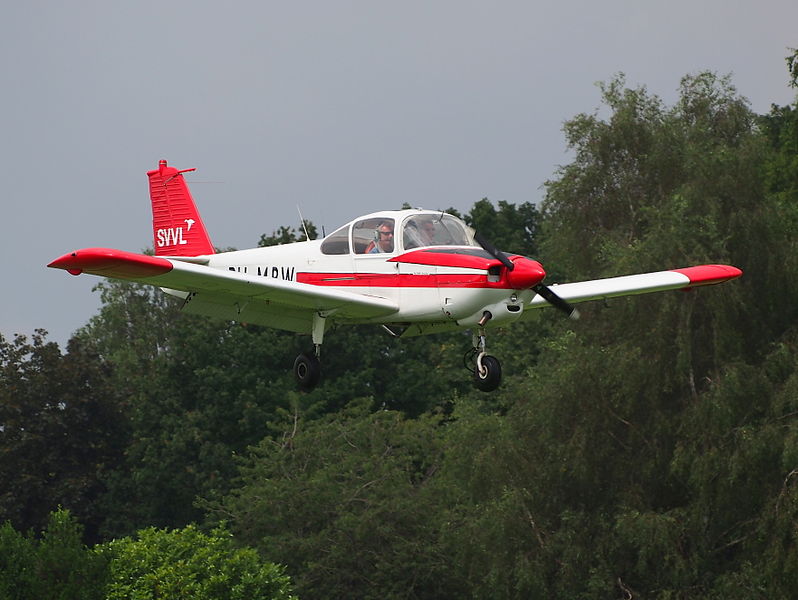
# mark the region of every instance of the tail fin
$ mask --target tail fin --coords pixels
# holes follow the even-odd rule
[[[148,172],[153,218],[154,247],[156,256],[196,256],[216,253],[182,174],[195,169],[180,170],[167,166],[167,160],[160,160],[158,169]]]

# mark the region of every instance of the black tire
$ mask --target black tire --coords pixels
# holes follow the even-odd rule
[[[500,384],[502,375],[500,362],[495,357],[488,355],[484,355],[481,362],[484,368],[484,374],[480,373],[479,368],[475,366],[474,373],[474,383],[477,388],[484,392],[491,392],[498,388]]]
[[[303,391],[310,391],[316,387],[320,379],[321,371],[320,363],[318,359],[314,354],[303,353],[296,357],[294,365],[294,374],[299,388]]]

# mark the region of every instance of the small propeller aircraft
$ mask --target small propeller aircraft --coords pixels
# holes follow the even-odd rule
[[[47,265],[77,275],[85,273],[153,285],[182,300],[182,311],[309,334],[314,348],[295,358],[294,373],[300,389],[312,390],[320,380],[320,350],[326,330],[333,324],[379,324],[394,337],[408,337],[464,328],[473,330],[471,356],[474,384],[483,391],[494,391],[502,381],[500,361],[487,353],[486,330],[522,319],[536,309],[550,305],[577,319],[578,313],[572,304],[587,301],[715,284],[739,277],[743,271],[730,265],[705,265],[550,286],[543,284],[546,273],[539,262],[517,254],[505,254],[455,216],[443,212],[418,209],[376,212],[357,218],[321,239],[262,248],[216,253],[182,173],[195,169],[178,170],[161,160],[157,169],[148,172],[153,218],[154,256],[104,248],[85,248],[63,255]]]

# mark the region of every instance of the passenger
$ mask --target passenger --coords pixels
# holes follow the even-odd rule
[[[404,235],[404,244],[406,249],[429,246],[434,244],[435,226],[431,219],[424,219],[422,220],[412,219],[406,224]]]
[[[435,226],[432,219],[424,219],[421,224],[421,233],[422,245],[427,246],[434,245],[435,230]]]

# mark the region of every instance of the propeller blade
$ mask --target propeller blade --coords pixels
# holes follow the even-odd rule
[[[475,232],[474,237],[475,241],[480,244],[480,246],[492,256],[501,262],[510,271],[514,270],[515,266],[504,253],[499,250],[478,232]]]
[[[542,284],[538,284],[532,288],[535,292],[556,308],[566,313],[571,319],[576,320],[578,319],[580,315],[578,310],[574,308],[571,304],[564,300],[548,287]]]

